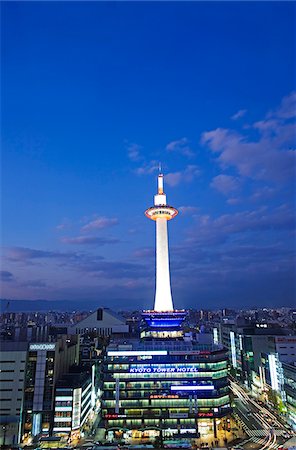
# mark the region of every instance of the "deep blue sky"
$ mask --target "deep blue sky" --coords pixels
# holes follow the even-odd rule
[[[119,307],[152,307],[154,294],[154,224],[146,219],[142,212],[153,203],[158,162],[162,160],[169,203],[181,210],[179,216],[169,224],[173,297],[177,307],[263,306],[292,305],[295,300],[294,254],[295,246],[294,223],[295,111],[295,4],[291,2],[141,2],[2,2],[2,180],[3,212],[2,241],[4,249],[2,270],[3,286],[2,295],[9,298],[97,300],[98,304]]]

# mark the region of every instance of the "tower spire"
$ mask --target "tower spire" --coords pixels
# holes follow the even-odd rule
[[[174,308],[172,298],[170,281],[169,258],[168,240],[167,225],[167,221],[173,219],[178,214],[178,210],[172,207],[167,205],[166,196],[163,187],[163,174],[159,172],[158,179],[158,191],[154,198],[154,205],[145,211],[145,215],[156,222],[156,286],[154,310],[157,311],[172,311]]]

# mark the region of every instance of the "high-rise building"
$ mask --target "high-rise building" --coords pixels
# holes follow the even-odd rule
[[[158,175],[158,193],[155,197],[154,205],[145,212],[146,216],[156,221],[156,288],[154,310],[143,311],[140,337],[127,339],[123,342],[112,339],[106,350],[103,371],[103,386],[102,409],[103,425],[110,440],[116,439],[143,438],[153,439],[157,437],[176,436],[204,437],[212,433],[213,437],[217,437],[217,429],[222,426],[231,411],[227,375],[227,356],[224,347],[213,342],[212,335],[203,333],[185,332],[182,325],[187,313],[183,310],[175,310],[172,299],[170,281],[167,222],[177,214],[177,210],[166,204],[166,197],[163,191],[163,174]]]
[[[30,343],[28,349],[26,371],[24,381],[24,398],[22,416],[22,440],[26,442],[38,436],[49,436],[52,434],[54,422],[54,415],[55,385],[57,380],[62,374],[67,372],[71,366],[78,363],[79,348],[77,336],[69,336],[63,335],[54,342],[44,342]]]

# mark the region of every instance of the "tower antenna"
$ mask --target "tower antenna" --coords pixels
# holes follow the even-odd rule
[[[161,162],[159,162],[159,174],[163,173],[162,172],[162,171],[161,168],[162,170],[161,163]]]

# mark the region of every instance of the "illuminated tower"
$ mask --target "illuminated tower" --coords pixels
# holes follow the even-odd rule
[[[168,205],[167,206],[166,196],[163,189],[163,174],[158,174],[158,192],[154,197],[154,205],[145,211],[145,215],[150,219],[156,221],[156,286],[154,310],[157,311],[170,311],[174,310],[172,298],[170,281],[169,258],[168,242],[167,221],[175,217],[178,213],[177,209]]]

